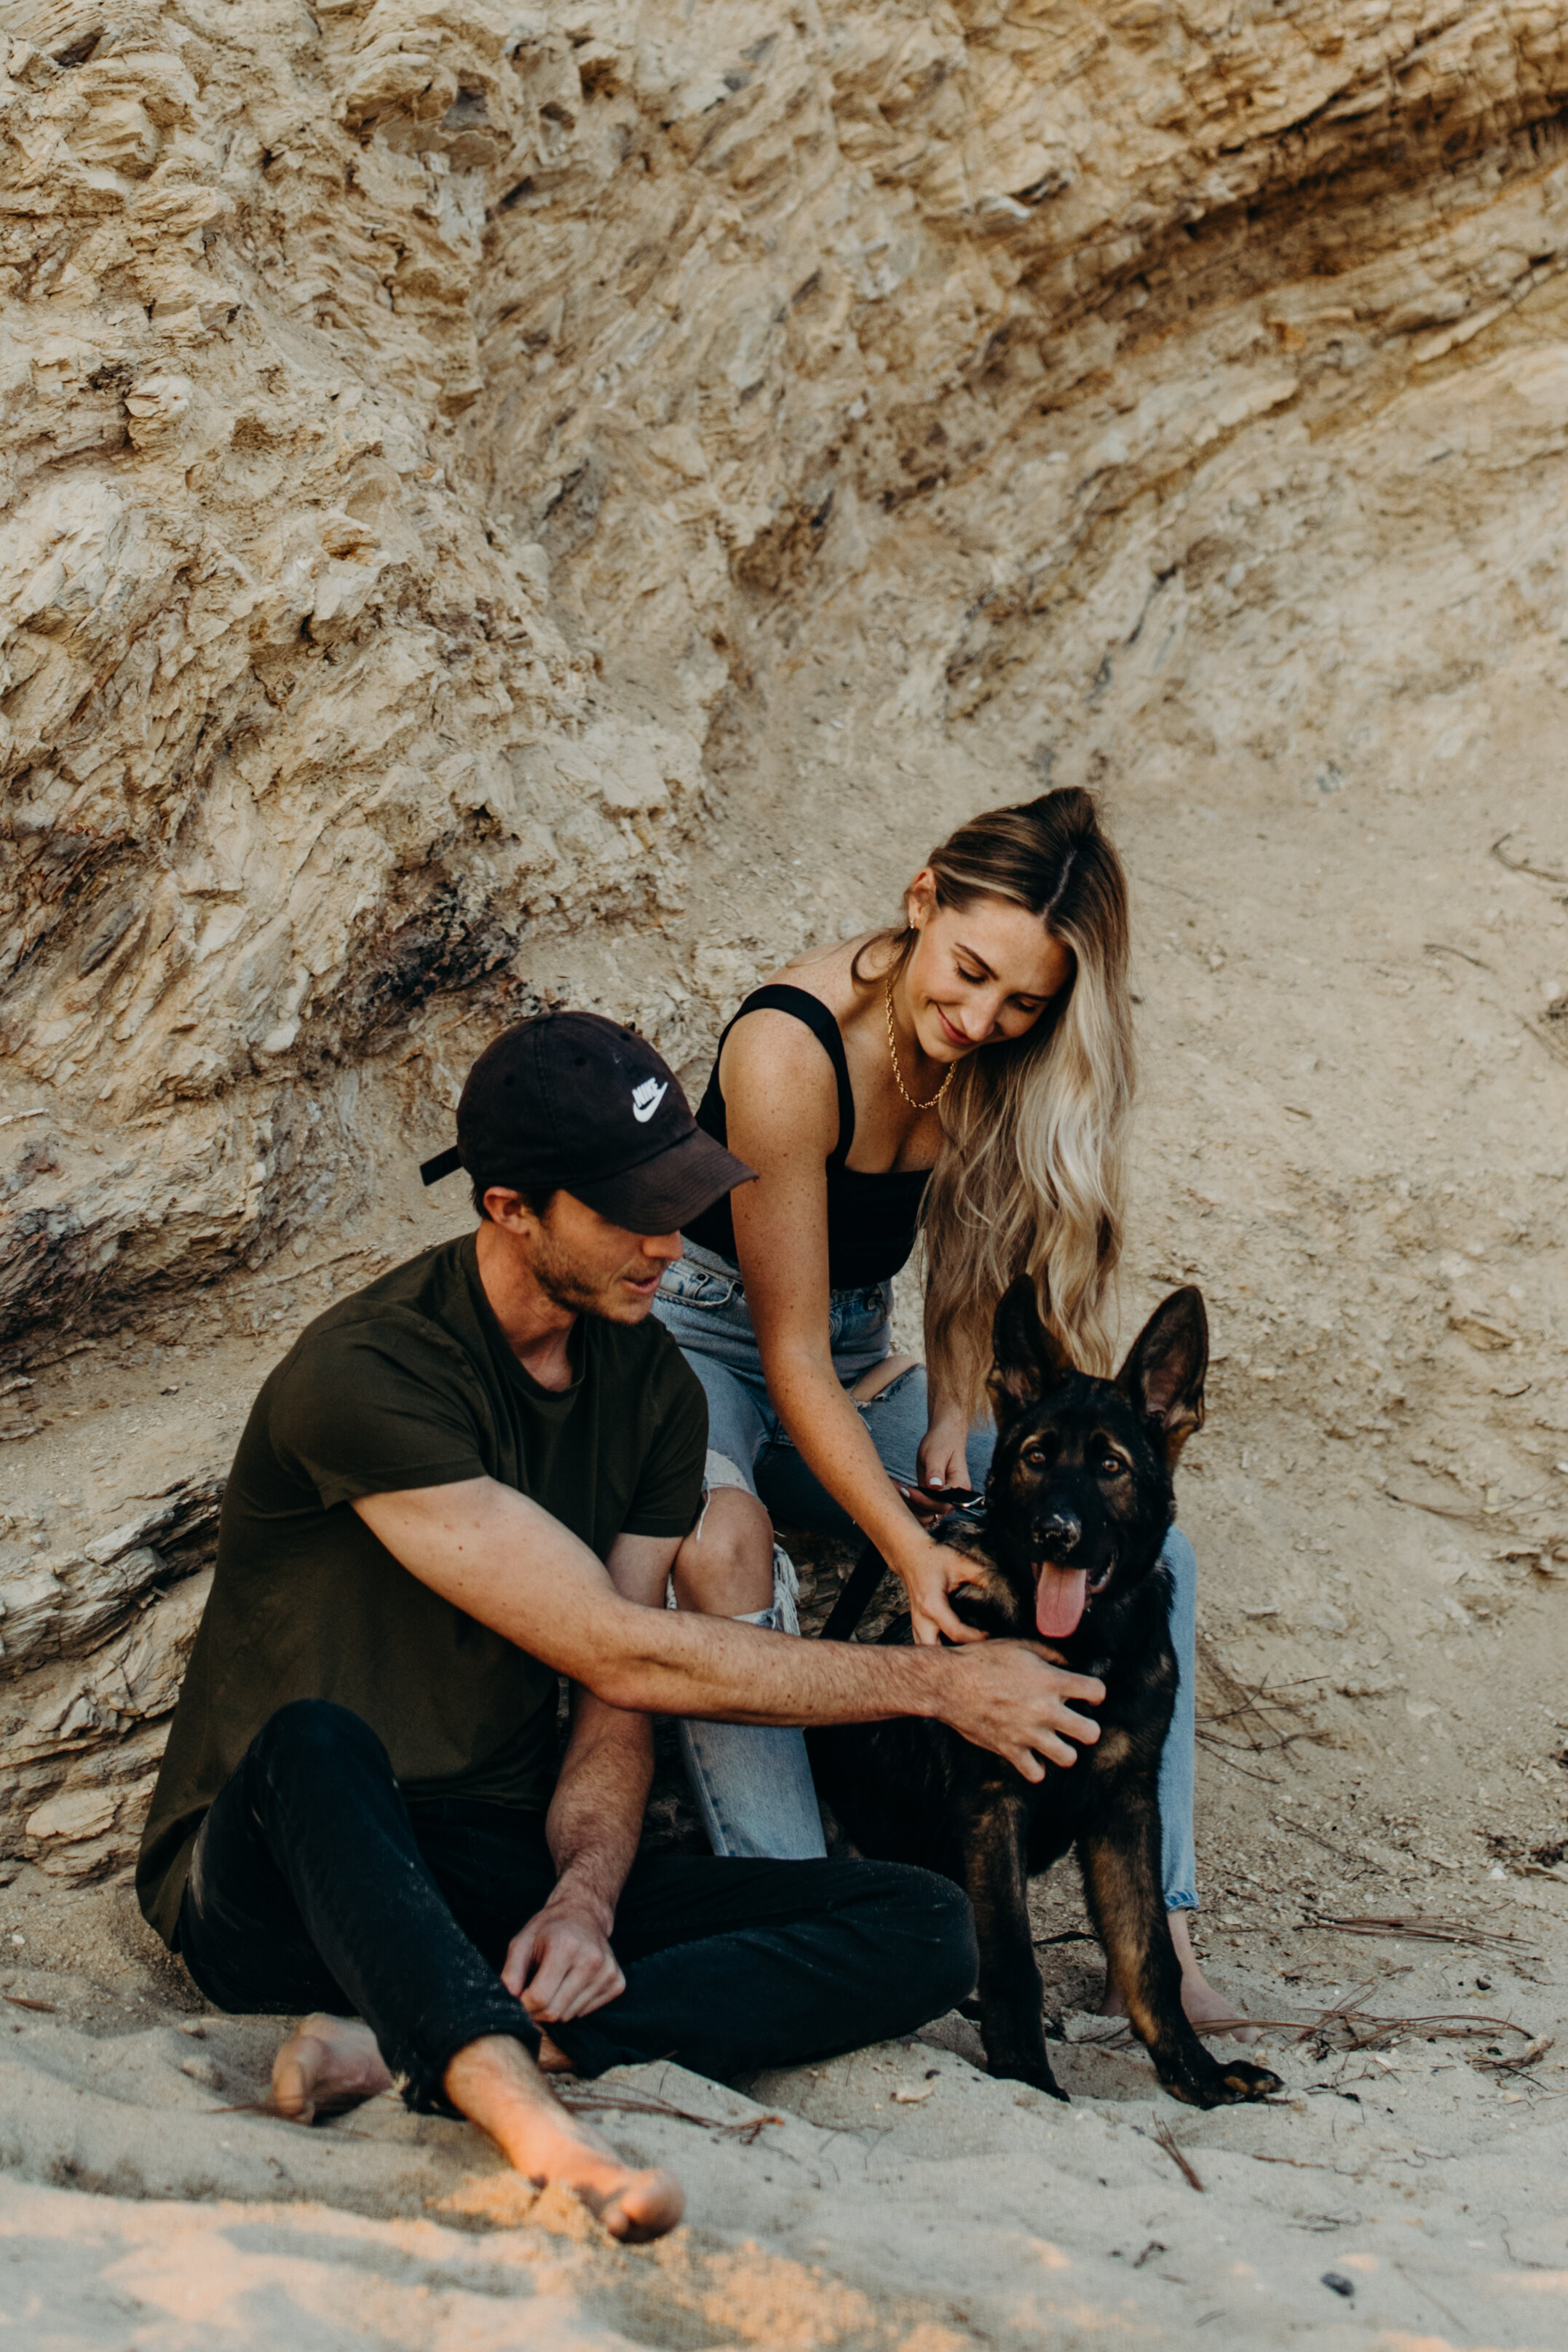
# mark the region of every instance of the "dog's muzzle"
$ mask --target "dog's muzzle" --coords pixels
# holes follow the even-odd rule
[[[1036,1521],[1032,1529],[1032,1565],[1036,1581],[1036,1628],[1047,1638],[1064,1639],[1074,1631],[1089,1601],[1104,1591],[1116,1569],[1118,1555],[1113,1548],[1099,1570],[1091,1571],[1077,1556],[1083,1542],[1083,1523],[1076,1513],[1063,1508]]]

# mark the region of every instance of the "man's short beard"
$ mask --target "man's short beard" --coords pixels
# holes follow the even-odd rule
[[[616,1276],[595,1279],[580,1261],[556,1244],[545,1227],[541,1226],[539,1239],[531,1256],[531,1270],[537,1284],[552,1304],[568,1312],[596,1316],[602,1319],[623,1319],[615,1314],[613,1288]]]

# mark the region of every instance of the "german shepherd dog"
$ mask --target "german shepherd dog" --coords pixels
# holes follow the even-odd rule
[[[1185,1440],[1202,1423],[1208,1341],[1202,1294],[1184,1286],[1157,1307],[1114,1381],[1080,1374],[1042,1324],[1028,1277],[1014,1283],[996,1310],[990,1391],[999,1435],[981,1511],[952,1513],[937,1536],[964,1553],[971,1572],[952,1599],[955,1614],[993,1636],[1040,1636],[1068,1668],[1104,1681],[1098,1744],[1081,1747],[1070,1769],[1047,1763],[1039,1784],[942,1725],[910,1720],[813,1730],[807,1735],[817,1786],[862,1853],[934,1867],[967,1889],[978,1925],[980,2023],[990,2072],[1064,2098],[1047,2060],[1026,1885],[1077,1843],[1089,1908],[1132,2022],[1168,2091],[1200,2108],[1264,2097],[1284,2087],[1275,2074],[1244,2061],[1215,2062],[1187,2021],[1163,1899],[1157,1777],[1178,1678],[1169,1632],[1170,1580],[1158,1560],[1174,1514],[1172,1473]],[[884,1642],[910,1640],[907,1613],[886,1631]],[[872,1552],[858,1582],[867,1598],[879,1563]]]

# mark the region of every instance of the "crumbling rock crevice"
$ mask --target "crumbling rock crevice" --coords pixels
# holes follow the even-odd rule
[[[79,1884],[127,1866],[132,1859],[175,1696],[208,1587],[222,1482],[211,1476],[185,1480],[134,1519],[68,1553],[39,1552],[22,1540],[26,1524],[7,1521],[0,1552],[0,1754],[6,1792],[0,1819],[0,1861],[34,1860],[51,1874]]]
[[[498,0],[355,0],[307,16],[278,0],[16,0],[0,86],[0,1037],[16,1109],[51,1108],[49,1163],[18,1132],[0,1262],[0,1331],[73,1310],[111,1317],[184,1267],[201,1276],[289,1239],[331,1191],[352,1204],[367,1069],[395,1056],[439,1007],[524,1003],[561,938],[595,922],[658,932],[676,905],[694,830],[721,822],[746,726],[787,708],[802,634],[853,599],[853,632],[876,627],[883,727],[958,725],[1050,650],[1049,746],[1095,720],[1108,681],[1155,618],[1256,559],[1209,496],[1240,452],[1280,452],[1258,509],[1284,541],[1320,501],[1310,453],[1372,431],[1414,390],[1552,336],[1568,242],[1568,47],[1559,7],[1389,0],[1350,19],[1328,0],[1280,8],[859,4],[763,21],[749,1],[513,11]]]
[[[1295,1],[807,2],[782,19],[744,0],[515,7],[492,0],[10,0],[0,67],[0,1327],[16,1363],[287,1246],[290,1266],[372,1198],[385,1137],[449,1109],[479,1020],[537,1008],[574,974],[684,1061],[758,971],[807,937],[816,915],[742,871],[753,772],[858,786],[858,762],[963,754],[982,711],[1027,712],[1030,783],[1140,773],[1150,794],[1243,757],[1275,792],[1335,803],[1360,773],[1409,793],[1481,739],[1509,699],[1535,715],[1563,688],[1568,390],[1568,8],[1562,0]],[[12,1798],[0,1849],[69,1876],[123,1867],[202,1594],[200,1496],[192,1520],[121,1528],[104,1556],[7,1560],[0,1583]],[[0,1398],[0,1436],[29,1430],[26,1368]],[[678,926],[691,876],[709,894]]]

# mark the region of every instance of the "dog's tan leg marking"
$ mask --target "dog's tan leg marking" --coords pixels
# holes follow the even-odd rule
[[[1163,1926],[1164,1913],[1157,1890],[1147,1885],[1142,1855],[1098,1841],[1084,1853],[1084,1867],[1091,1907],[1110,1969],[1122,1993],[1130,2022],[1147,2047],[1164,2038],[1160,2014],[1162,1990],[1174,1990],[1179,2014],[1179,1974],[1173,1949],[1163,1956],[1153,1944],[1153,1935]],[[1163,1987],[1159,1979],[1168,1974],[1174,1987]]]
[[[1034,1953],[1028,1910],[1026,1855],[1027,1801],[996,1796],[971,1823],[965,1844],[965,1879],[976,1925],[983,2041],[992,2074],[1029,2082],[1059,2096],[1046,2052],[1042,2017],[1043,1991]]]

